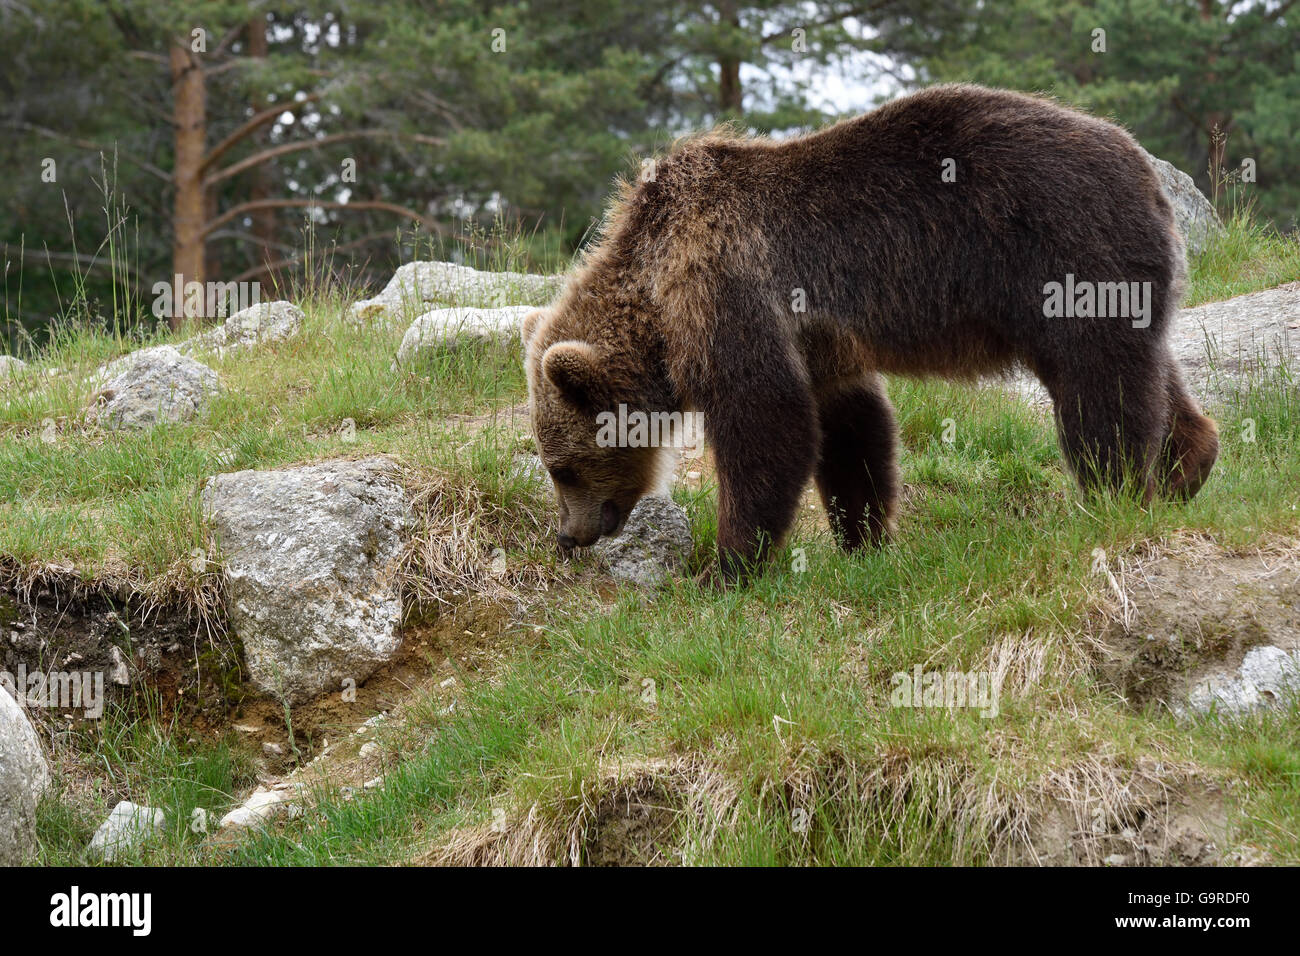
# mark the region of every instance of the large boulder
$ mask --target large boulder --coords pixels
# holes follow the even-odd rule
[[[420,315],[407,330],[399,347],[396,359],[396,367],[407,367],[422,354],[441,349],[455,348],[463,341],[505,341],[518,329],[525,315],[536,310],[531,306],[509,306],[486,309],[453,307],[433,310]]]
[[[1223,233],[1223,226],[1211,202],[1199,191],[1191,177],[1168,162],[1146,153],[1148,159],[1157,175],[1162,189],[1173,208],[1176,226],[1185,243],[1188,254],[1197,254],[1202,251],[1210,239]]]
[[[559,291],[563,277],[510,272],[485,272],[453,263],[418,261],[401,266],[379,296],[354,303],[351,313],[354,320],[382,324],[411,320],[429,310],[431,306],[451,306],[495,308],[522,303],[543,305]]]
[[[51,783],[50,772],[34,729],[25,713],[5,686],[0,685],[0,867],[18,865],[35,845],[35,814],[37,805]]]
[[[383,456],[354,461],[332,461],[275,471],[244,471],[210,477],[202,493],[203,505],[216,530],[224,558],[229,623],[242,642],[251,680],[262,691],[297,704],[342,688],[349,679],[359,684],[399,651],[402,604],[395,568],[406,546],[414,519],[394,462]]]
[[[684,568],[693,546],[689,522],[683,509],[667,496],[649,495],[642,498],[633,509],[622,531],[617,537],[600,540],[593,548],[599,561],[615,579],[650,589],[657,586],[670,575]]]
[[[106,365],[91,377],[96,390],[87,412],[88,418],[111,430],[148,428],[161,423],[186,421],[203,412],[211,398],[222,389],[218,376],[211,368],[183,355],[175,347],[163,345],[139,350]]]
[[[1223,396],[1240,389],[1254,377],[1270,374],[1281,366],[1293,367],[1300,356],[1300,282],[1293,282],[1282,286],[1181,310],[1170,336],[1172,350],[1186,371],[1194,392],[1204,397]]]
[[[255,304],[228,317],[222,325],[182,342],[176,349],[182,354],[191,355],[197,351],[207,351],[221,356],[227,352],[251,348],[261,344],[279,342],[296,335],[302,327],[304,314],[298,307],[286,301]]]

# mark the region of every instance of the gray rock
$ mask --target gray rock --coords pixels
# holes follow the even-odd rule
[[[1196,685],[1188,695],[1187,710],[1197,713],[1215,712],[1234,716],[1251,713],[1282,704],[1300,695],[1300,653],[1286,651],[1278,647],[1269,645],[1250,649],[1236,672],[1211,675]]]
[[[519,328],[524,316],[535,310],[533,306],[508,306],[499,308],[447,308],[432,310],[419,316],[407,330],[398,349],[395,367],[407,366],[422,354],[438,349],[454,348],[463,340],[506,341]]]
[[[520,478],[544,488],[551,488],[551,481],[539,455],[532,453],[517,453],[512,458],[510,466],[510,476]]]
[[[1190,389],[1202,402],[1224,398],[1245,387],[1252,378],[1267,375],[1283,366],[1293,367],[1300,359],[1300,281],[1179,311],[1169,335],[1170,348],[1182,366]],[[995,380],[1032,404],[1045,405],[1050,401],[1045,390],[1029,372],[1022,370]]]
[[[1294,366],[1300,355],[1300,281],[1180,311],[1170,338],[1172,349],[1186,371],[1195,391],[1205,396],[1223,396],[1241,388],[1252,378],[1268,374],[1282,366]]]
[[[416,261],[401,266],[379,296],[354,303],[350,314],[354,320],[375,323],[409,321],[427,311],[432,305],[495,308],[521,303],[544,304],[558,292],[564,282],[562,277],[510,272],[482,272],[466,266],[445,262]]]
[[[251,348],[261,344],[283,341],[294,336],[301,330],[305,314],[298,308],[285,300],[257,304],[231,315],[222,325],[178,344],[177,349],[182,355],[191,355],[198,351],[208,351],[220,355],[233,351]]]
[[[287,815],[295,816],[294,809],[300,809],[300,805],[293,804],[299,794],[292,788],[274,789],[259,787],[238,807],[228,813],[220,820],[219,827],[225,829],[230,827],[243,829],[256,828],[270,823],[280,817]]]
[[[0,355],[0,381],[10,378],[13,374],[26,368],[26,363],[16,357],[5,355]]]
[[[670,497],[655,495],[643,497],[633,509],[621,534],[615,538],[600,540],[593,548],[601,564],[618,580],[649,588],[657,587],[671,574],[683,568],[693,546],[689,524],[685,512]]]
[[[120,854],[129,853],[142,845],[148,840],[162,832],[165,826],[165,815],[162,810],[134,804],[129,801],[122,801],[115,806],[106,820],[99,826],[87,850],[93,855],[100,856],[107,862],[114,862]]]
[[[181,355],[174,347],[165,345],[138,350],[101,368],[91,379],[97,390],[88,409],[88,418],[111,430],[148,428],[160,423],[187,421],[205,410],[209,401],[221,388],[217,373],[203,364]]]
[[[1198,190],[1192,178],[1166,161],[1146,153],[1148,159],[1156,173],[1163,191],[1173,208],[1177,230],[1183,238],[1189,254],[1196,254],[1202,251],[1210,239],[1222,234],[1223,226],[1210,200]]]
[[[5,686],[0,685],[0,868],[19,864],[35,845],[35,813],[37,805],[50,785],[50,772],[36,733],[26,714]]]
[[[244,471],[211,477],[202,493],[203,506],[214,524],[223,551],[229,621],[243,643],[251,680],[260,690],[297,704],[342,688],[345,679],[360,683],[399,651],[402,602],[395,571],[413,523],[409,502],[391,459],[376,457],[355,461],[332,461],[275,471]]]

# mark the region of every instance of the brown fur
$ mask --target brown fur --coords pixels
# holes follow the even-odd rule
[[[1217,431],[1187,392],[1165,339],[1184,281],[1183,249],[1154,173],[1128,134],[1111,124],[1034,97],[967,86],[942,85],[807,136],[778,142],[715,133],[685,140],[657,165],[653,179],[622,187],[597,244],[554,305],[524,323],[531,413],[543,461],[555,479],[561,507],[561,544],[582,546],[619,529],[633,503],[654,484],[661,459],[654,449],[597,448],[595,414],[625,404],[632,409],[701,411],[719,470],[719,553],[726,575],[740,575],[786,534],[805,482],[814,477],[840,541],[847,549],[881,541],[895,518],[898,493],[895,428],[880,373],[970,378],[1023,362],[1044,382],[1054,401],[1063,451],[1082,485],[1191,497],[1204,481],[1217,455]],[[1135,329],[1128,318],[1049,318],[1043,315],[1044,285],[1070,274],[1090,282],[1150,282],[1151,325]],[[942,182],[943,161],[956,161],[957,182]],[[793,309],[795,289],[804,290],[806,311]]]

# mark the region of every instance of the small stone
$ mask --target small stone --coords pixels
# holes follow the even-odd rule
[[[222,389],[216,371],[181,354],[172,346],[157,346],[136,351],[103,367],[90,378],[97,390],[87,410],[87,418],[110,430],[149,428],[159,424],[187,421],[205,411],[211,398]]]
[[[16,357],[5,355],[0,355],[0,381],[10,378],[16,373],[26,368],[28,364]]]
[[[297,334],[302,326],[305,314],[297,307],[286,300],[255,304],[228,317],[223,324],[207,332],[189,339],[177,346],[179,353],[187,355],[202,350],[222,355],[229,351],[251,348],[257,345],[282,341]]]
[[[531,306],[488,309],[458,308],[436,309],[420,315],[407,330],[399,347],[393,369],[409,367],[422,356],[440,350],[454,350],[467,341],[506,341],[519,327],[525,315],[535,310]]]
[[[88,848],[89,853],[102,857],[106,862],[112,862],[121,854],[136,849],[165,828],[165,813],[161,810],[133,804],[129,801],[122,801],[114,807],[109,816],[95,833]]]
[[[120,649],[115,645],[110,648],[111,665],[108,676],[111,682],[118,686],[130,686],[130,671],[126,660]]]
[[[360,758],[364,760],[369,760],[379,757],[381,752],[379,745],[374,742],[367,742],[360,748],[359,753]]]
[[[416,261],[401,265],[379,296],[355,303],[351,310],[352,321],[387,325],[428,311],[431,305],[496,308],[527,302],[533,305],[542,305],[556,294],[564,283],[564,277],[510,272],[485,272],[454,263],[429,261]]]
[[[263,753],[269,756],[282,756],[284,752],[282,745],[275,742],[265,741],[262,745]]]
[[[616,538],[600,540],[593,548],[601,564],[618,580],[649,588],[657,587],[669,576],[683,568],[693,546],[689,524],[685,512],[671,498],[656,495],[643,497],[632,510],[622,531]]]
[[[285,803],[293,796],[287,792],[258,788],[242,805],[226,814],[219,822],[222,829],[229,827],[248,828],[265,824],[286,811]]]

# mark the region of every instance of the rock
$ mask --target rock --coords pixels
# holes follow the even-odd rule
[[[35,808],[50,785],[51,777],[38,737],[29,719],[5,685],[0,684],[0,868],[18,865],[35,846]]]
[[[116,686],[130,686],[130,670],[122,651],[114,644],[110,649],[111,666],[108,672],[108,677]]]
[[[202,494],[203,505],[214,524],[224,554],[228,619],[243,644],[251,680],[260,690],[297,704],[343,687],[345,679],[360,683],[399,650],[402,603],[395,571],[413,523],[409,502],[398,480],[397,467],[388,457],[374,457],[357,461],[332,461],[275,471],[243,471],[210,477]]]
[[[536,309],[530,306],[512,306],[499,308],[445,308],[433,310],[420,315],[407,330],[399,347],[394,368],[408,366],[422,354],[439,349],[454,349],[465,340],[488,341],[505,341],[518,329],[524,316]]]
[[[296,795],[290,791],[282,790],[270,790],[259,786],[242,805],[226,814],[220,821],[220,828],[224,829],[228,827],[247,828],[263,825],[288,812],[290,802]]]
[[[355,303],[350,313],[355,321],[388,323],[411,319],[427,311],[433,304],[488,308],[501,307],[522,302],[537,305],[547,303],[563,285],[563,277],[509,272],[483,272],[461,265],[445,262],[416,261],[401,266],[378,296]]]
[[[509,474],[513,478],[519,478],[547,489],[551,487],[549,476],[539,456],[533,453],[518,453],[512,456]]]
[[[221,391],[217,373],[205,365],[181,355],[173,346],[157,346],[136,351],[101,368],[91,379],[98,389],[88,410],[88,417],[109,429],[148,428],[163,422],[179,422],[191,419],[205,409],[211,397]]]
[[[670,574],[683,568],[693,546],[689,523],[685,513],[670,497],[654,495],[642,498],[633,509],[621,534],[611,539],[602,539],[593,548],[600,562],[616,579],[647,588],[656,587]]]
[[[165,815],[162,810],[134,804],[129,801],[122,801],[116,805],[94,835],[88,848],[89,853],[102,857],[106,862],[113,862],[120,853],[128,853],[142,845],[150,838],[161,832],[165,826]]]
[[[1278,287],[1178,311],[1168,337],[1171,350],[1182,366],[1190,390],[1202,403],[1227,397],[1245,387],[1253,377],[1269,375],[1283,366],[1293,366],[1300,358],[1300,282],[1292,282]],[[1046,405],[1050,401],[1045,389],[1030,373],[1022,369],[991,380],[1034,405]]]
[[[1170,336],[1172,350],[1183,366],[1194,392],[1203,397],[1226,396],[1246,386],[1251,378],[1270,374],[1282,366],[1293,366],[1300,357],[1300,282],[1292,282],[1282,286],[1181,310]]]
[[[1187,709],[1196,713],[1218,713],[1236,716],[1255,712],[1283,704],[1300,695],[1300,653],[1286,651],[1276,646],[1266,645],[1249,650],[1236,672],[1211,675],[1196,685],[1188,695]]]
[[[0,381],[10,378],[15,373],[20,371],[26,367],[26,363],[16,357],[5,355],[0,355]]]
[[[1191,177],[1171,163],[1147,153],[1146,157],[1160,182],[1160,186],[1174,211],[1174,224],[1187,247],[1187,255],[1195,255],[1203,250],[1210,239],[1223,234],[1223,226],[1213,205],[1196,186]]]
[[[358,754],[361,759],[368,761],[379,757],[381,753],[379,745],[372,741],[362,745]]]
[[[286,300],[253,305],[228,317],[221,326],[182,342],[176,348],[181,354],[190,355],[197,351],[209,351],[219,355],[232,351],[250,348],[260,344],[279,342],[292,337],[300,331],[304,318],[304,312]]]

